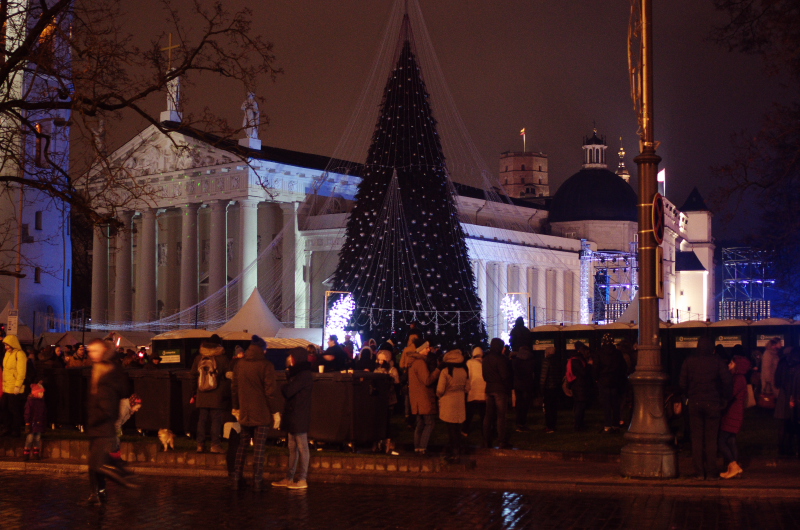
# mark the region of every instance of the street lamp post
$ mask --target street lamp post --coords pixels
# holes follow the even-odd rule
[[[671,444],[672,436],[669,430],[664,412],[664,387],[667,377],[662,368],[659,332],[657,268],[662,266],[658,257],[656,236],[653,229],[653,203],[656,196],[658,163],[662,160],[656,153],[657,144],[654,140],[653,115],[652,34],[652,0],[637,0],[639,9],[641,37],[641,52],[637,83],[633,93],[639,97],[640,155],[636,157],[639,179],[639,210],[638,214],[640,283],[639,288],[639,343],[637,369],[630,377],[634,392],[634,406],[631,424],[625,438],[628,443],[621,449],[621,471],[624,476],[644,478],[675,478],[679,472],[676,451]]]

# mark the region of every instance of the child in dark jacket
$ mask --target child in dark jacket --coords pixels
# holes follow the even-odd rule
[[[286,478],[272,483],[273,486],[284,487],[291,489],[307,489],[306,481],[310,458],[308,442],[308,434],[310,425],[313,376],[306,349],[300,348],[295,348],[289,351],[287,374],[287,384],[281,389],[285,400],[284,414],[282,418],[283,425],[288,434],[289,461]]]
[[[41,449],[41,434],[45,431],[46,419],[46,408],[44,399],[44,387],[40,384],[33,384],[24,409],[24,415],[26,438],[23,455],[23,459],[27,461],[32,457],[36,460],[40,459]]]

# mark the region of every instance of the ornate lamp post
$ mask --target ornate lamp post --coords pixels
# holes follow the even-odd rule
[[[667,377],[662,368],[659,331],[657,270],[662,266],[654,226],[653,204],[657,191],[657,174],[660,157],[656,154],[657,144],[654,140],[653,115],[652,32],[652,0],[633,0],[629,44],[629,58],[634,102],[639,116],[641,153],[634,159],[638,166],[639,184],[639,264],[640,268],[639,301],[639,339],[637,370],[629,377],[634,389],[634,407],[631,425],[624,438],[629,442],[621,451],[621,473],[629,477],[652,478],[675,478],[678,473],[677,454],[670,442],[672,438],[664,414],[664,387]],[[640,48],[632,43],[640,41]]]

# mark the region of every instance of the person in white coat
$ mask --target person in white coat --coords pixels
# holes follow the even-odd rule
[[[469,377],[462,350],[451,350],[444,355],[442,368],[437,385],[437,395],[439,399],[439,418],[447,424],[449,439],[449,452],[452,457],[457,457],[461,455],[461,427],[466,419],[466,396],[470,389]]]

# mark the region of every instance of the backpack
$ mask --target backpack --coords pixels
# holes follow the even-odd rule
[[[215,390],[218,386],[218,377],[216,359],[212,356],[203,356],[200,361],[198,367],[198,390],[201,392],[206,392]]]

